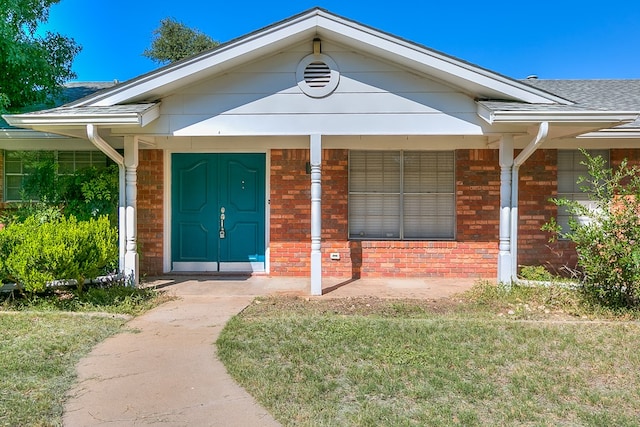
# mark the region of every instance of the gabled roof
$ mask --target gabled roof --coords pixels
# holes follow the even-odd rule
[[[418,44],[408,41],[334,14],[320,8],[314,8],[270,26],[223,44],[195,56],[171,64],[123,83],[99,94],[74,102],[71,106],[107,106],[125,103],[153,102],[182,86],[226,71],[248,61],[270,55],[296,43],[311,41],[316,37],[340,43],[433,77],[465,90],[476,98],[501,99],[526,102],[571,104],[572,103],[553,94]]]
[[[527,85],[548,91],[556,94],[574,102],[579,105],[593,109],[615,111],[625,110],[630,111],[640,111],[640,80],[548,80],[528,79],[523,81]]]
[[[296,45],[318,38],[338,44],[426,76],[458,89],[478,101],[478,114],[490,123],[504,122],[532,123],[541,121],[599,123],[604,127],[637,119],[640,108],[633,98],[637,83],[630,89],[618,80],[602,85],[590,85],[580,81],[565,85],[562,81],[516,80],[459,59],[328,12],[320,8],[314,8],[189,58],[174,63],[58,108],[36,113],[7,116],[11,123],[19,126],[47,128],[52,125],[72,125],[88,123],[92,119],[97,123],[115,126],[136,124],[142,127],[158,115],[158,101],[185,86],[232,71],[236,67],[270,56]]]
[[[573,102],[571,106],[561,105],[535,104],[497,100],[479,101],[480,109],[483,109],[486,116],[493,115],[494,118],[499,115],[512,117],[515,121],[519,115],[525,114],[532,118],[536,116],[540,117],[550,114],[556,115],[558,121],[563,116],[577,118],[588,113],[592,121],[597,121],[598,112],[625,115],[636,115],[635,121],[618,126],[616,129],[624,128],[629,129],[640,128],[640,120],[637,116],[640,112],[640,80],[548,80],[528,79],[522,81],[527,85],[539,88],[558,95]]]
[[[23,112],[28,112],[41,111],[46,108],[51,107],[58,107],[86,97],[94,94],[99,91],[113,87],[117,83],[112,81],[110,82],[71,82],[64,84],[59,96],[52,99],[52,104],[44,105],[34,105],[24,108]],[[0,119],[0,129],[16,129],[8,124],[1,116]]]

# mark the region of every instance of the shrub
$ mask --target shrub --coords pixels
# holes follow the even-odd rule
[[[547,282],[553,280],[553,275],[543,266],[538,265],[536,266],[521,266],[520,277],[526,280]]]
[[[564,206],[573,217],[569,223],[570,230],[563,230],[553,219],[542,228],[554,233],[552,240],[558,237],[569,239],[575,243],[578,256],[578,264],[582,271],[583,288],[587,295],[606,305],[622,307],[632,307],[640,305],[640,171],[636,166],[630,167],[625,159],[615,171],[606,167],[606,161],[599,156],[593,157],[583,150],[586,160],[583,164],[587,166],[589,176],[580,178],[577,183],[582,184],[581,190],[589,193],[595,205],[587,206],[577,201],[562,199],[551,199],[557,206]]]
[[[62,218],[63,214],[63,209],[59,206],[40,201],[36,201],[32,202],[25,202],[13,203],[0,213],[0,223],[6,226],[18,222],[24,222],[27,218],[32,217],[38,222],[41,223],[56,221]]]
[[[17,206],[18,218],[24,219],[29,213],[28,211],[32,204],[28,201],[40,201],[35,205],[49,205],[61,210],[65,216],[74,216],[81,220],[107,215],[115,226],[116,225],[119,193],[118,186],[119,176],[117,164],[98,168],[93,166],[79,169],[71,173],[59,174],[59,166],[51,152],[23,152],[19,154],[25,163],[25,169],[28,173],[25,178],[21,189],[23,202]]]
[[[110,225],[108,218],[102,217],[85,221],[78,221],[74,217],[57,219],[51,222],[41,222],[33,216],[20,223],[13,223],[0,231],[0,271],[6,280],[14,281],[30,292],[44,291],[46,284],[55,280],[68,280],[75,279],[81,289],[85,279],[97,277],[108,267],[115,264],[118,255],[117,230]]]

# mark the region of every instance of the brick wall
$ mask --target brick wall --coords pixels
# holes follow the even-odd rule
[[[348,241],[348,150],[323,150],[322,201],[322,234],[323,272],[326,276],[347,278],[375,276],[413,277],[428,276],[495,277],[498,242],[499,200],[499,169],[497,165],[497,150],[460,150],[456,151],[457,241]],[[310,177],[304,168],[309,159],[309,150],[271,150],[271,243],[271,274],[275,276],[305,276],[310,274]],[[341,260],[331,260],[330,253],[338,253]]]
[[[279,149],[271,151],[270,188],[270,267],[272,275],[291,276],[302,276],[310,274],[310,210],[310,176],[306,171],[306,165],[309,160],[309,150],[301,149]],[[322,195],[323,229],[322,227],[324,273],[336,277],[351,277],[351,268],[349,258],[349,243],[347,239],[348,197],[348,150],[322,150]],[[341,252],[341,262],[329,263],[330,252]]]
[[[137,171],[137,188],[138,192],[137,209],[138,239],[140,258],[140,267],[142,274],[152,275],[161,274],[163,270],[163,223],[164,167],[163,150],[139,150],[139,165]]]
[[[563,266],[575,267],[577,259],[574,247],[571,242],[563,241],[549,243],[550,233],[542,232],[541,227],[557,214],[557,207],[548,200],[557,196],[557,150],[537,150],[521,167],[519,175],[519,202],[518,255],[518,267],[525,265],[543,265],[553,272],[561,273]]]
[[[497,262],[499,228],[500,176],[497,150],[456,150],[456,241],[348,241],[348,150],[323,150],[322,187],[322,237],[323,273],[328,277],[350,278],[379,276],[410,277],[449,276],[495,278]],[[270,252],[271,274],[275,276],[308,276],[310,272],[310,175],[305,171],[310,152],[305,149],[278,149],[271,152],[270,182]],[[521,167],[519,185],[519,265],[545,265],[558,271],[563,265],[576,266],[576,254],[571,242],[548,243],[548,234],[540,231],[540,227],[557,213],[556,207],[547,200],[557,194],[557,150],[539,150]],[[141,150],[138,172],[138,239],[142,249],[141,268],[146,275],[162,273],[163,238],[163,155],[161,150]],[[614,167],[625,157],[640,165],[640,150],[611,150],[611,162]],[[330,260],[331,253],[339,253],[340,260]]]
[[[540,231],[541,226],[557,215],[557,208],[554,204],[549,202],[549,198],[557,196],[557,150],[537,150],[525,163],[520,170],[519,209],[520,216],[518,242],[518,265],[543,265],[553,272],[560,274],[567,274],[565,267],[573,269],[577,267],[577,255],[574,244],[569,241],[560,241],[549,243],[550,234]],[[610,149],[610,166],[615,169],[619,166],[623,159],[627,159],[630,165],[640,164],[640,149]]]

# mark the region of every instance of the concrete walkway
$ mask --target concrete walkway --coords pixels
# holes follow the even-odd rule
[[[310,289],[308,280],[271,278],[258,276],[223,278],[191,276],[172,277],[154,279],[150,284],[162,288],[178,298],[128,322],[129,331],[111,337],[99,345],[77,365],[78,379],[66,403],[63,422],[65,426],[136,426],[149,425],[178,426],[275,426],[280,425],[251,396],[233,381],[216,355],[215,341],[226,322],[250,303],[256,295],[287,294],[307,295]],[[473,285],[473,280],[429,279],[401,280],[385,280],[327,281],[323,286],[324,298],[372,295],[383,297],[418,298],[439,298],[463,291]]]

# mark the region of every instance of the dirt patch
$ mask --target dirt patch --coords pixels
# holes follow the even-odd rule
[[[336,298],[320,298],[286,295],[258,297],[241,313],[244,318],[256,317],[303,316],[315,315],[364,316],[375,316],[387,318],[428,318],[442,315],[483,318],[498,320],[561,322],[618,321],[627,319],[598,318],[597,316],[588,316],[549,305],[503,302],[481,303],[464,294],[454,296],[434,299],[392,299],[369,296]]]
[[[320,298],[293,296],[272,296],[258,298],[242,312],[244,316],[268,317],[282,315],[315,315],[320,314],[343,315],[356,315],[390,317],[423,317],[430,314],[442,314],[459,312],[465,305],[461,300],[450,298],[428,299],[384,299],[371,296],[335,298]]]

